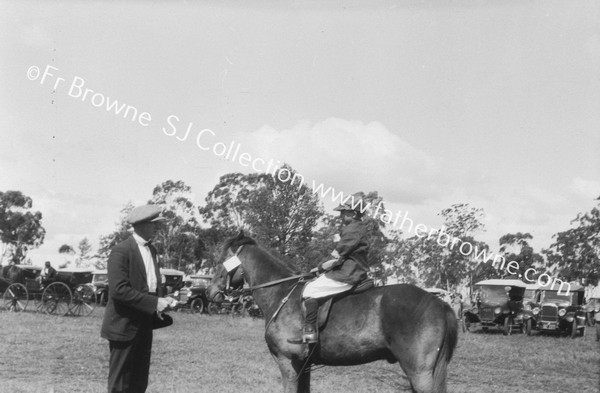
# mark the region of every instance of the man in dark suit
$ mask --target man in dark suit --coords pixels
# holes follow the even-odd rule
[[[144,205],[132,210],[127,219],[133,227],[133,235],[113,248],[108,260],[109,299],[106,307],[100,336],[109,340],[110,355],[108,383],[108,393],[144,393],[147,387],[153,337],[152,332],[160,318],[166,318],[161,313],[176,301],[169,297],[163,298],[159,268],[156,259],[156,249],[149,243],[160,228],[161,223],[164,219],[161,214],[161,209],[155,205]]]
[[[50,261],[46,261],[45,266],[41,273],[41,275],[39,278],[39,282],[41,282],[43,286],[44,286],[54,281],[57,273],[56,269],[53,268]]]

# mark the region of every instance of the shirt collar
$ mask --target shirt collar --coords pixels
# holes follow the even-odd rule
[[[149,243],[136,233],[134,231],[133,235],[134,239],[138,245],[143,246],[147,246],[148,244]]]

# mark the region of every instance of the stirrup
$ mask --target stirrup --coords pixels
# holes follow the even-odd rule
[[[318,342],[318,332],[316,328],[310,327],[303,328],[301,337],[289,338],[286,342],[293,344],[314,344]]]

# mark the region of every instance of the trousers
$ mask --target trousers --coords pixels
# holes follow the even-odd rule
[[[108,388],[108,393],[144,393],[147,389],[151,355],[153,335],[152,329],[139,329],[134,339],[130,341],[109,341],[110,355],[109,365]]]

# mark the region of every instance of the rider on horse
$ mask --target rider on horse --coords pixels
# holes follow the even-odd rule
[[[351,290],[356,285],[366,279],[368,270],[367,257],[369,246],[366,226],[362,221],[363,212],[366,208],[362,192],[352,195],[352,203],[344,203],[333,210],[339,211],[343,226],[341,230],[340,240],[331,255],[337,258],[319,264],[318,272],[326,272],[306,285],[303,292],[303,300],[305,308],[304,323],[301,337],[290,338],[288,342],[296,344],[310,344],[318,342],[318,333],[317,320],[319,304],[319,299],[325,298]]]

